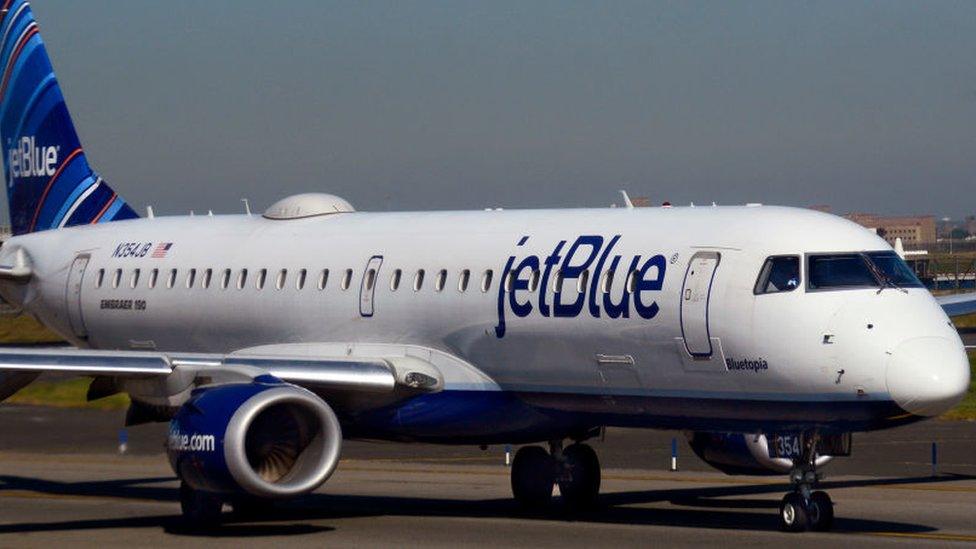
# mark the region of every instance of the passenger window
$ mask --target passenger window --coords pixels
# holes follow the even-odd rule
[[[774,293],[794,291],[800,284],[800,262],[798,256],[776,256],[768,258],[765,262],[757,280],[754,290],[755,295]]]
[[[238,279],[237,286],[238,290],[243,290],[246,285],[248,274],[248,270],[245,268],[243,268],[240,273]]]
[[[614,274],[614,270],[609,270],[605,272],[605,273],[601,282],[601,289],[602,293],[606,294],[610,293],[613,281]]]
[[[353,274],[353,269],[346,269],[344,273],[343,277],[341,281],[341,289],[344,291],[350,287]]]
[[[421,290],[423,285],[425,272],[422,268],[416,272],[414,283],[414,291],[416,292]]]
[[[116,269],[116,270],[113,276],[112,285],[113,288],[117,288],[119,287],[122,275],[122,269]]]
[[[488,292],[491,286],[492,281],[493,277],[493,272],[490,268],[484,272],[481,287],[481,291],[484,293]]]
[[[134,290],[137,286],[139,281],[140,275],[140,269],[133,269],[132,275],[130,281],[130,287]]]
[[[458,287],[458,292],[465,292],[468,286],[470,277],[470,270],[465,269],[460,272]]]
[[[307,274],[307,269],[301,269],[299,272],[296,283],[296,290],[303,290],[306,280]]]
[[[539,283],[540,277],[540,270],[533,270],[530,276],[528,287],[529,291],[533,292],[537,291]]]
[[[320,274],[318,284],[318,288],[320,291],[325,289],[327,285],[329,276],[329,269],[323,269]]]
[[[267,269],[260,269],[257,276],[256,281],[256,288],[260,290],[264,287],[266,281],[267,275]]]
[[[105,270],[104,268],[98,270],[96,279],[96,283],[95,287],[97,288],[101,288],[104,282]]]
[[[211,268],[207,268],[204,272],[203,280],[202,285],[204,289],[209,289],[212,279],[213,270]]]
[[[402,276],[402,269],[396,269],[393,273],[391,279],[390,287],[391,291],[396,291],[399,287]]]
[[[509,271],[504,281],[504,291],[509,294],[514,286],[515,276],[515,271]]]
[[[284,288],[287,278],[287,269],[281,269],[278,274],[276,282],[276,289],[281,290]]]
[[[221,280],[221,289],[226,290],[229,286],[231,274],[231,269],[224,269]]]
[[[444,289],[446,282],[447,274],[447,270],[441,269],[438,273],[435,283],[435,291],[440,292]]]
[[[577,287],[578,293],[584,293],[588,285],[589,273],[590,275],[588,268],[581,273],[581,274],[578,280]]]
[[[637,271],[631,271],[628,276],[626,286],[628,293],[635,293],[636,287]]]
[[[170,272],[167,281],[167,288],[172,289],[175,285],[176,280],[177,276],[177,269],[173,268]]]
[[[561,269],[556,271],[554,278],[553,276],[552,289],[553,293],[561,293],[564,278]]]
[[[376,270],[372,268],[367,270],[365,282],[365,289],[368,291],[372,291],[375,283],[376,274]]]
[[[190,269],[187,276],[186,283],[186,288],[191,288],[194,286],[196,271],[196,269]]]
[[[808,285],[810,289],[830,289],[860,287],[878,287],[880,283],[871,271],[864,257],[856,252],[847,254],[813,255],[808,257]]]
[[[151,270],[148,283],[148,287],[151,289],[154,289],[157,283],[159,271],[157,267]]]

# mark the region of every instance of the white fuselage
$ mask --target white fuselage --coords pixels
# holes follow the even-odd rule
[[[480,371],[494,390],[509,391],[545,409],[600,415],[602,423],[697,428],[704,422],[759,428],[767,421],[823,425],[836,421],[848,429],[880,428],[905,413],[891,403],[913,401],[922,416],[931,412],[916,397],[890,394],[888,364],[902,343],[923,337],[945,342],[945,353],[917,366],[923,371],[965,355],[950,322],[926,289],[860,289],[812,291],[801,285],[796,291],[756,296],[753,289],[766,257],[788,254],[891,250],[883,240],[859,226],[836,217],[805,210],[771,207],[702,207],[694,208],[378,213],[357,212],[277,221],[257,216],[174,217],[124,221],[14,237],[2,249],[5,258],[20,246],[28,255],[35,277],[28,287],[3,286],[0,291],[76,344],[96,348],[225,353],[259,346],[314,343],[408,345],[446,353]],[[446,390],[479,390],[464,378],[447,376]],[[619,257],[610,285],[603,279]]]

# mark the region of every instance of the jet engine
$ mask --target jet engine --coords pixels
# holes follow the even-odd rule
[[[711,466],[729,475],[779,475],[791,472],[792,460],[779,457],[770,457],[768,437],[761,434],[692,432],[687,434],[689,444],[697,456]],[[816,466],[821,467],[833,459],[830,455],[817,455]]]
[[[307,390],[282,382],[269,374],[255,378],[251,383],[229,384],[197,389],[172,419],[166,447],[171,465],[181,480],[198,490],[219,493],[245,493],[262,498],[287,498],[311,492],[331,477],[339,459],[342,437],[340,425],[332,409],[320,398]]]

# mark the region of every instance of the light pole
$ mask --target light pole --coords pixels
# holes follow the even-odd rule
[[[945,225],[944,226],[949,229],[948,233],[949,243],[949,256],[953,255],[952,230],[947,224],[952,220],[948,217],[943,217],[942,220]]]

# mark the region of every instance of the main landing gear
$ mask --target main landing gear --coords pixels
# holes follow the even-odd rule
[[[185,482],[181,482],[179,490],[180,502],[183,519],[186,525],[192,528],[206,528],[218,525],[221,521],[223,501],[217,494],[196,489]]]
[[[217,526],[223,522],[224,518],[222,514],[224,503],[228,503],[233,511],[232,517],[236,520],[255,520],[266,516],[273,511],[273,501],[242,494],[228,497],[193,488],[185,482],[181,482],[179,490],[182,517],[185,524],[192,528],[208,528]]]
[[[512,464],[511,482],[514,498],[524,508],[531,510],[543,509],[551,502],[554,486],[558,485],[564,504],[575,510],[596,507],[601,481],[600,463],[595,452],[589,445],[577,442],[563,449],[562,441],[554,441],[549,444],[549,452],[540,446],[527,446],[519,449]]]
[[[794,460],[794,466],[790,473],[792,491],[784,496],[780,504],[780,527],[784,532],[799,532],[807,530],[820,531],[827,531],[831,529],[834,517],[833,503],[826,492],[815,489],[820,479],[815,467],[817,439],[816,435],[804,438],[804,448],[801,457]]]

